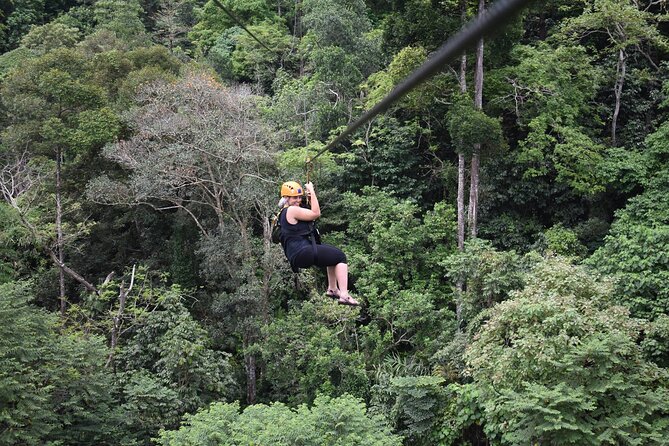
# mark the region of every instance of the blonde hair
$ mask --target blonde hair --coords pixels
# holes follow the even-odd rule
[[[281,208],[285,207],[288,201],[288,197],[283,197],[279,200],[278,205],[278,207]]]

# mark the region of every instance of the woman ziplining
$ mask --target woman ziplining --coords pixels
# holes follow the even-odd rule
[[[302,187],[296,182],[287,182],[282,185],[280,207],[281,211],[276,220],[280,229],[279,237],[285,253],[294,271],[311,266],[323,266],[327,267],[328,285],[327,295],[338,300],[339,304],[350,305],[360,304],[348,294],[348,268],[345,254],[339,249],[329,245],[317,244],[312,222],[320,217],[320,208],[311,181],[305,184],[311,202],[309,209],[300,207],[303,193]],[[415,70],[373,107],[347,126],[344,131],[326,145],[307,161],[307,167],[311,166],[314,160],[344,140],[365,123],[384,111],[412,90],[441,71],[449,61],[476,43],[480,38],[491,35],[517,14],[531,0],[499,0],[487,11],[479,16],[441,46],[432,57]],[[230,12],[223,8],[235,21],[239,22]],[[252,37],[262,44],[258,39],[247,30]],[[220,1],[214,1],[221,8]]]
[[[314,222],[321,216],[319,203],[312,182],[306,182],[304,191],[299,182],[289,181],[282,184],[279,205],[281,209],[278,219],[280,230],[279,238],[285,254],[294,271],[300,268],[307,268],[312,266],[325,267],[327,272],[328,288],[325,295],[337,300],[340,305],[358,306],[359,302],[348,293],[348,268],[346,256],[341,250],[333,246],[316,242],[317,234],[314,228]],[[305,191],[309,201],[309,208],[300,207]]]

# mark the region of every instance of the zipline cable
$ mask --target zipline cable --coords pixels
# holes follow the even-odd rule
[[[271,52],[272,50],[254,35],[237,17],[218,0],[212,0],[214,4],[224,11],[230,18],[245,31],[257,42],[266,49]]]
[[[348,126],[343,132],[323,148],[314,156],[307,159],[307,164],[311,163],[318,157],[335,146],[373,117],[389,109],[390,106],[419,85],[437,74],[445,64],[474,44],[481,38],[491,35],[523,9],[531,0],[500,0],[495,3],[479,17],[471,21],[460,31],[448,40],[438,49],[434,55],[413,72],[402,82],[373,107]]]

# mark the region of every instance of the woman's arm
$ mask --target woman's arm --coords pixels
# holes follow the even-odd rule
[[[318,200],[314,188],[313,183],[309,182],[305,186],[306,191],[310,198],[310,209],[307,209],[296,206],[289,207],[287,211],[286,217],[291,224],[295,224],[298,220],[303,221],[313,221],[319,218],[321,214]]]

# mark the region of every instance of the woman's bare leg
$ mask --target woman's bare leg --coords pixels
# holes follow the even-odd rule
[[[328,286],[328,292],[334,293],[335,295],[339,295],[339,292],[337,286],[337,280],[335,272],[335,267],[333,266],[329,266],[325,269],[327,270]]]
[[[348,265],[345,263],[340,263],[335,266],[335,272],[337,283],[339,290],[340,302],[344,301],[353,304],[359,304],[355,299],[351,298],[348,292]]]

